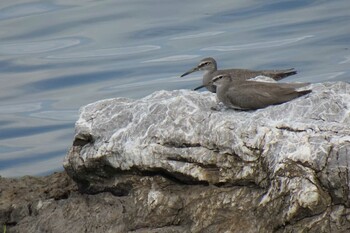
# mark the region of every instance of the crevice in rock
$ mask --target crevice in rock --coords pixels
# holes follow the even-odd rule
[[[73,146],[78,146],[82,147],[87,144],[93,143],[93,138],[91,134],[80,134],[76,135],[73,142]]]
[[[301,222],[308,219],[316,218],[320,216],[321,217],[325,217],[321,215],[329,215],[330,213],[330,208],[327,208],[326,210],[320,213],[305,215],[301,217],[294,219],[291,221],[286,221],[283,225],[277,226],[276,225],[276,230],[274,232],[279,230],[284,229],[287,227],[291,227],[300,224],[300,222]],[[315,222],[312,223],[314,224],[318,221]],[[319,221],[323,221],[321,220],[323,219],[319,220]]]
[[[70,192],[66,191],[68,192],[64,192],[54,197],[54,200],[62,200],[70,198],[69,197]]]
[[[29,217],[30,216],[31,216],[33,212],[32,207],[31,203],[30,205],[29,203],[27,206],[28,210]]]
[[[102,193],[111,193],[112,195],[117,197],[128,196],[133,187],[133,185],[128,183],[118,183],[120,184],[109,186],[102,184],[101,188],[100,186],[96,187],[89,187],[83,190],[82,192],[90,195],[94,195]]]
[[[163,177],[175,183],[189,185],[206,185],[210,184],[206,181],[200,181],[192,177],[193,176],[186,175],[182,173],[174,171],[170,172],[164,168],[155,167],[151,168],[146,168],[149,170],[142,170],[137,167],[132,167],[128,170],[123,170],[112,167],[110,168],[114,171],[113,176],[127,174],[137,175],[144,176],[156,176],[158,175]]]
[[[128,229],[128,233],[133,232],[156,232],[160,231],[163,232],[168,229],[170,233],[171,232],[175,232],[173,230],[177,228],[182,228],[178,230],[182,230],[184,228],[179,224],[164,224],[163,226],[155,227],[147,227],[143,226],[141,227],[135,227]]]
[[[198,162],[197,162],[190,158],[178,157],[170,156],[166,158],[169,159],[167,160],[174,161],[188,163],[194,164],[200,167],[207,169],[215,170],[219,170],[219,169],[216,164],[205,164]]]
[[[213,144],[210,147],[202,145],[203,144],[198,143],[194,143],[178,142],[163,142],[165,143],[156,142],[156,144],[166,147],[174,149],[194,148],[203,148],[207,150],[214,151],[212,152],[220,153],[221,150],[220,149],[217,145]],[[234,155],[236,154],[231,154]]]
[[[324,170],[328,168],[328,164],[330,159],[330,155],[332,154],[334,148],[333,144],[332,146],[331,144],[327,154],[327,157],[325,165],[320,169],[320,172],[324,172]]]
[[[149,176],[151,177],[156,176],[160,176],[165,178],[177,184],[184,185],[201,185],[208,186],[209,182],[205,181],[201,181],[193,178],[192,176],[188,176],[184,174],[177,172],[170,172],[165,169],[161,168],[147,168],[150,170],[141,170],[136,167],[132,167],[128,170],[117,169],[108,165],[104,166],[109,166],[108,179],[106,179],[106,175],[105,171],[100,171],[104,174],[98,174],[100,178],[96,179],[96,177],[88,177],[87,175],[87,180],[79,180],[79,183],[85,185],[78,187],[81,193],[93,194],[97,194],[105,192],[109,192],[115,196],[128,196],[133,187],[132,181],[129,183],[120,183],[117,185],[108,186],[108,181],[105,180],[109,180],[113,182],[114,178],[131,175],[132,176]],[[97,183],[101,180],[101,187],[95,187],[90,185],[90,182]]]
[[[106,187],[99,193],[107,192],[111,193],[114,196],[119,197],[124,196],[128,196],[132,188],[132,185],[126,184],[119,184],[116,186],[110,187]]]
[[[257,184],[253,181],[245,180],[240,180],[233,182],[229,183],[225,182],[221,182],[213,184],[215,187],[222,188],[240,187],[244,187],[256,189],[263,190],[265,190],[266,189],[262,187]]]
[[[206,181],[201,181],[197,180],[190,176],[177,172],[170,172],[165,169],[161,168],[153,168],[147,171],[141,171],[141,175],[146,176],[155,176],[159,175],[169,180],[179,184],[186,185],[204,185],[206,186],[210,184]]]
[[[296,160],[287,159],[286,161],[290,162],[290,164],[294,164],[299,165],[299,166],[308,168],[316,172],[318,171],[307,162],[303,162],[299,160],[295,161]]]
[[[278,126],[276,128],[281,130],[285,130],[286,131],[299,133],[300,132],[306,132],[306,130],[297,129],[286,126],[280,126],[282,127]]]
[[[256,156],[260,156],[263,152],[264,151],[260,148],[248,145],[247,143],[243,141],[243,146],[245,147],[254,153]]]
[[[327,121],[320,116],[316,117],[310,117],[310,119],[318,121],[326,122]]]
[[[6,222],[3,224],[9,227],[12,227],[17,225],[18,223],[14,221],[12,222]]]
[[[201,147],[203,146],[199,143],[190,143],[180,142],[182,143],[174,142],[167,142],[163,143],[156,143],[158,144],[166,147],[175,148],[190,148],[197,147]]]

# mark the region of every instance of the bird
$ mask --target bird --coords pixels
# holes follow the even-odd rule
[[[271,105],[276,105],[284,103],[312,92],[312,90],[308,90],[296,91],[297,88],[305,87],[311,83],[273,83],[244,80],[237,80],[229,74],[221,74],[216,76],[210,81],[208,85],[216,85],[216,94],[219,101],[223,103],[226,107],[238,110],[254,110],[264,108]]]
[[[257,77],[258,76],[266,76],[271,78],[276,81],[280,80],[286,77],[296,74],[298,72],[293,68],[281,70],[259,70],[237,69],[231,69],[217,70],[217,63],[215,59],[211,57],[208,57],[201,60],[197,66],[188,71],[180,76],[183,77],[189,74],[200,70],[205,71],[203,78],[203,85],[197,87],[193,90],[197,90],[205,87],[211,92],[216,93],[216,87],[212,85],[209,85],[209,83],[212,79],[214,77],[221,74],[228,74],[232,75],[235,79],[240,80],[245,80]]]

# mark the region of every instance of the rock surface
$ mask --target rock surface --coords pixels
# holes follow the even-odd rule
[[[79,194],[75,183],[69,177],[66,173],[56,173],[46,177],[32,177],[28,176],[17,179],[0,177],[0,221],[1,225],[0,232],[5,232],[4,227],[6,227],[6,232],[58,232],[59,228],[63,228],[67,223],[67,227],[71,228],[74,223],[64,218],[64,205],[73,204],[76,197],[84,195]],[[74,212],[71,206],[70,215]]]
[[[169,222],[163,223],[151,222],[156,227],[173,226],[185,228],[180,231],[197,232],[203,231],[216,232],[257,232],[286,231],[298,227],[302,230],[326,231],[343,230],[350,228],[349,201],[350,121],[350,85],[343,82],[312,85],[313,94],[283,104],[249,112],[226,110],[216,112],[209,109],[216,104],[215,94],[194,92],[188,90],[168,91],[160,91],[140,100],[134,100],[119,98],[100,101],[82,108],[80,118],[76,124],[76,135],[74,144],[64,162],[65,169],[72,178],[76,180],[85,192],[95,193],[104,190],[111,190],[121,196],[129,196],[144,179],[151,183],[143,204],[144,210],[139,214],[155,216],[168,216]],[[152,183],[152,177],[160,177],[180,187],[186,187],[190,192],[185,194],[160,187],[156,182]],[[146,228],[151,226],[146,225],[134,227],[133,229]],[[131,230],[126,225],[124,231]]]
[[[17,229],[31,229],[26,232],[349,232],[350,228],[350,162],[350,84],[342,82],[312,85],[312,94],[284,104],[248,112],[230,110],[214,111],[209,109],[216,104],[215,94],[194,92],[186,90],[172,91],[160,91],[139,100],[120,98],[99,101],[82,108],[80,118],[76,124],[76,135],[72,146],[64,161],[64,166],[69,176],[75,180],[80,191],[64,176],[68,183],[64,184],[58,199],[53,194],[26,198],[19,207],[31,202],[31,210],[15,211],[16,207],[7,207],[1,202],[1,211],[8,214],[5,222],[15,232],[22,232]],[[25,216],[18,221],[11,220],[11,216]]]

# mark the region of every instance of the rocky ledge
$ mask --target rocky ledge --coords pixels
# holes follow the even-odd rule
[[[64,161],[66,172],[76,183],[79,190],[72,188],[55,198],[50,195],[34,198],[36,202],[29,201],[30,212],[14,224],[9,224],[14,232],[24,226],[37,232],[89,232],[348,232],[350,228],[350,84],[342,82],[312,85],[313,93],[284,104],[249,112],[230,110],[214,111],[209,109],[216,104],[215,94],[206,92],[200,93],[187,90],[170,91],[160,91],[139,100],[120,98],[99,101],[82,108],[80,117],[76,124],[76,135],[72,146]],[[17,208],[11,207],[7,214],[7,223]]]

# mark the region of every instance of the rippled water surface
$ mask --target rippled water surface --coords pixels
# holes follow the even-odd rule
[[[183,88],[193,88],[202,82],[199,73],[180,79],[179,75],[193,66],[203,57],[212,56],[217,59],[221,68],[237,67],[254,69],[295,68],[300,72],[285,81],[301,81],[316,82],[349,80],[350,66],[350,0],[327,1],[294,0],[266,1],[250,0],[228,1],[194,0],[190,1],[156,0],[106,0],[102,1],[86,0],[15,0],[0,0],[0,76],[0,176],[40,175],[62,169],[62,160],[72,142],[79,107],[104,98],[122,97],[139,98],[161,89],[171,90]]]

